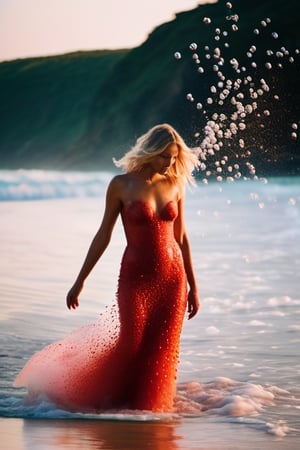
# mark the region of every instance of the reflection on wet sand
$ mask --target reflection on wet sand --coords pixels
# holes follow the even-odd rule
[[[256,418],[251,418],[250,421],[238,419],[234,423],[223,418],[216,421],[216,417],[208,416],[202,416],[197,419],[186,417],[182,420],[171,419],[167,420],[136,420],[123,418],[93,419],[0,419],[1,449],[10,450],[117,450],[142,450],[146,449],[157,450],[225,450],[234,449],[253,450],[253,448],[278,450],[282,450],[284,442],[279,438],[267,432],[264,422]],[[295,449],[299,447],[298,434],[293,434],[284,448]]]
[[[73,450],[94,449],[116,450],[125,449],[139,450],[147,448],[151,448],[151,450],[179,450],[178,441],[182,438],[176,435],[175,430],[176,423],[164,422],[160,423],[154,422],[146,422],[87,420],[24,420],[23,436],[24,448],[25,450],[57,449],[56,450],[69,448]]]

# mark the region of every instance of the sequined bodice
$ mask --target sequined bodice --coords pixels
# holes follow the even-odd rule
[[[125,252],[127,263],[134,266],[134,270],[145,273],[149,273],[154,270],[161,270],[159,271],[171,270],[181,259],[181,253],[174,236],[174,221],[177,216],[177,203],[172,201],[168,202],[159,212],[155,212],[149,203],[141,201],[135,201],[125,205],[122,213],[122,217],[127,241],[127,247]]]

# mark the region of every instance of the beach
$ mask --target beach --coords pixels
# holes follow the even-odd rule
[[[74,280],[91,240],[99,225],[104,205],[105,190],[111,173],[71,173],[36,171],[1,171],[0,208],[2,309],[0,313],[1,327],[1,362],[0,429],[3,449],[126,449],[142,448],[167,449],[298,449],[300,440],[300,369],[299,358],[300,324],[299,270],[300,265],[300,178],[280,178],[237,181],[230,183],[209,182],[187,192],[186,221],[202,303],[200,313],[191,321],[185,321],[182,336],[175,414],[154,414],[143,411],[121,411],[92,415],[63,411],[47,401],[32,405],[24,402],[25,390],[13,388],[13,380],[30,356],[49,343],[61,338],[79,326],[92,322],[114,301],[121,257],[126,243],[120,221],[116,225],[110,246],[86,283],[79,310],[69,312],[65,305],[65,295]]]

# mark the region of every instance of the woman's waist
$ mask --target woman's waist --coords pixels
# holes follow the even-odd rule
[[[142,254],[146,253],[157,257],[161,254],[163,256],[166,252],[171,254],[176,253],[180,250],[177,241],[173,238],[165,239],[167,238],[158,238],[152,239],[151,236],[145,235],[143,238],[139,237],[132,238],[127,240],[126,250],[133,253]]]
[[[142,246],[135,243],[128,243],[124,253],[124,258],[127,258],[127,260],[139,264],[143,264],[144,262],[148,264],[156,265],[177,263],[181,261],[182,255],[179,246],[175,240],[171,242],[165,242],[164,245],[158,245],[155,243],[147,242]]]

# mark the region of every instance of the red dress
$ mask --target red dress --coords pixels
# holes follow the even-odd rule
[[[77,329],[61,341],[49,345],[31,358],[17,377],[15,383],[15,387],[26,386],[30,397],[44,395],[58,405],[73,411],[97,411],[120,408],[157,411],[171,411],[175,392],[180,337],[187,299],[187,285],[181,252],[174,237],[173,224],[177,214],[177,203],[169,202],[159,214],[155,213],[147,202],[135,201],[125,205],[121,213],[127,240],[127,245],[122,259],[117,296],[117,304],[97,322]]]

